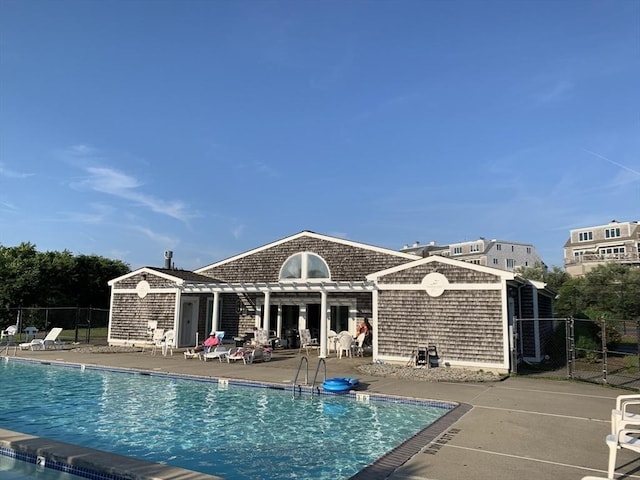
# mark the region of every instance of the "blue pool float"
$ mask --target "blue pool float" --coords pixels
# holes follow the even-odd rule
[[[337,393],[347,392],[358,385],[360,381],[356,378],[350,377],[337,377],[335,378],[330,378],[325,380],[322,385],[324,390]]]

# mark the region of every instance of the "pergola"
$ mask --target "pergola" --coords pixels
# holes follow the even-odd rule
[[[371,281],[348,282],[330,281],[325,280],[319,281],[308,280],[302,281],[252,282],[224,283],[216,282],[197,282],[185,280],[179,283],[181,294],[198,294],[209,293],[214,295],[213,310],[213,318],[217,320],[219,316],[219,294],[262,294],[264,298],[264,313],[261,327],[268,330],[270,323],[270,302],[272,293],[313,293],[320,294],[321,302],[320,335],[320,351],[319,355],[322,359],[327,357],[328,334],[326,317],[327,307],[327,298],[329,293],[361,293],[372,292],[377,289],[376,283]]]

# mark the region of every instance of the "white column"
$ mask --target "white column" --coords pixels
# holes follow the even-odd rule
[[[219,322],[219,302],[220,292],[214,292],[213,306],[212,317],[212,331],[219,331],[220,327]],[[205,337],[207,336],[206,334],[211,332],[205,332]]]
[[[321,291],[321,305],[320,309],[321,313],[320,322],[320,349],[319,358],[327,358],[328,333],[327,324],[327,295],[326,291]]]
[[[282,325],[282,306],[278,305],[277,323],[276,328],[276,336],[280,338],[283,338]]]
[[[269,331],[270,319],[270,291],[266,291],[264,295],[264,306],[263,323],[262,328],[268,331]]]

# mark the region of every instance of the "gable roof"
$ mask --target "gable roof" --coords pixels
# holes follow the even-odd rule
[[[290,241],[305,237],[313,238],[367,250],[394,256],[408,260],[415,260],[416,255],[401,252],[392,249],[388,249],[367,244],[330,236],[308,231],[303,231],[298,233],[267,244],[237,255],[228,258],[205,266],[193,271],[198,273],[254,254],[274,247]]]
[[[421,258],[409,263],[400,265],[367,275],[367,280],[371,281],[375,281],[383,276],[419,266],[420,265],[432,263],[439,263],[463,268],[493,275],[500,277],[505,280],[513,280],[517,277],[513,272],[491,267],[474,264],[438,255]]]
[[[207,276],[202,275],[186,270],[180,270],[150,267],[143,267],[116,278],[108,281],[108,285],[111,286],[118,282],[139,274],[144,274],[144,273],[161,277],[175,282],[181,284],[185,282],[196,282],[207,283],[216,282],[217,280]]]

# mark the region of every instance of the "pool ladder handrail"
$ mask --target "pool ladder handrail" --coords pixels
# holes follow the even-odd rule
[[[306,356],[302,356],[300,359],[297,370],[292,383],[293,383],[293,394],[295,397],[296,387],[297,385],[300,390],[300,386],[298,386],[297,384],[298,376],[300,372],[302,365],[303,361],[304,361],[306,365],[305,374],[305,385],[309,384],[308,383],[308,359]]]
[[[319,387],[316,387],[315,386],[320,367],[320,365],[324,365],[324,378],[323,382],[326,381],[327,377],[327,372],[325,359],[321,357],[322,358],[319,358],[314,377],[311,387],[311,394],[313,397],[314,389],[315,387],[318,391],[318,395],[320,392]]]

